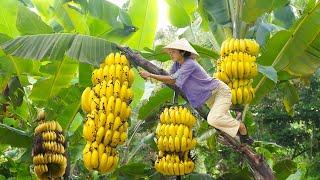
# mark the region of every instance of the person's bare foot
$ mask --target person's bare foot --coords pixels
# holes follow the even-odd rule
[[[240,122],[239,131],[240,135],[247,135],[247,130],[245,125],[243,124],[245,123]]]

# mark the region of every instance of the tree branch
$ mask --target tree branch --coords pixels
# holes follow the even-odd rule
[[[275,179],[272,170],[268,165],[262,156],[258,154],[249,146],[238,142],[233,138],[227,134],[221,131],[217,130],[217,132],[221,138],[221,143],[225,144],[236,151],[242,154],[247,160],[253,171],[255,179]],[[159,68],[155,65],[151,63],[147,60],[143,58],[140,54],[133,52],[130,48],[118,46],[117,48],[124,53],[130,62],[135,65],[143,68],[151,73],[161,75],[169,75],[169,73],[164,70]],[[199,114],[202,118],[207,119],[208,111],[209,113],[209,108],[204,104],[202,107],[195,109]],[[188,101],[184,94],[176,85],[166,85],[171,88],[178,93],[188,102]]]

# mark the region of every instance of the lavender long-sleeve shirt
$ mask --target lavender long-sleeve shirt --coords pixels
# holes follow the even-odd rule
[[[212,92],[212,90],[218,87],[219,83],[216,79],[214,79],[208,75],[204,69],[194,60],[190,59],[185,59],[184,63],[181,65],[177,62],[174,63],[171,68],[170,72],[171,76],[177,81],[175,83],[186,96],[192,107],[196,108],[199,107],[205,103],[207,99],[211,96]]]

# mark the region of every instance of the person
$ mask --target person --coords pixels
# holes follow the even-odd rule
[[[192,107],[196,108],[200,107],[204,104],[208,105],[210,109],[207,119],[208,124],[226,133],[234,138],[238,134],[242,143],[247,143],[248,135],[247,130],[244,124],[232,117],[232,115],[228,112],[231,105],[231,90],[225,83],[208,75],[204,69],[194,59],[199,56],[195,49],[192,47],[186,39],[182,38],[171,43],[164,47],[164,49],[171,57],[174,62],[170,71],[170,75],[157,75],[144,70],[140,70],[139,73],[142,78],[152,78],[167,84],[175,85],[184,93]]]

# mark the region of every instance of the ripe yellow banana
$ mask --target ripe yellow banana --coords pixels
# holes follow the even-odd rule
[[[120,82],[122,79],[122,74],[123,74],[122,70],[122,66],[119,64],[118,63],[115,67],[115,79],[119,80]]]
[[[99,166],[98,170],[102,173],[106,173],[108,169],[106,167],[108,159],[108,157],[106,153],[103,153],[101,157],[102,158],[98,158],[100,159]]]
[[[128,80],[130,87],[133,83],[134,79],[134,72],[132,68],[129,70],[128,79]]]
[[[121,85],[119,80],[116,80],[114,83],[114,89],[113,93],[115,97],[116,98],[120,97],[120,95]]]
[[[102,126],[98,129],[96,137],[96,142],[100,143],[104,136],[105,130],[106,129]]]
[[[114,111],[114,115],[116,116],[120,116],[122,102],[120,98],[116,98]]]
[[[250,97],[249,91],[246,85],[245,87],[244,85],[243,90],[243,102],[244,104],[248,104],[250,99],[250,98],[249,95]]]
[[[169,151],[170,149],[169,148],[169,144],[167,136],[164,136],[163,141],[164,150],[162,151]]]
[[[245,52],[246,48],[245,41],[242,39],[241,38],[239,43],[240,49],[238,49],[242,52]]]
[[[242,104],[243,102],[243,96],[242,92],[243,92],[241,87],[237,88],[237,102],[238,104]]]
[[[234,45],[235,39],[231,38],[228,45],[228,49],[227,52],[229,53],[233,53],[234,49]]]
[[[104,153],[105,149],[105,147],[103,143],[100,143],[98,147],[98,153],[100,162],[101,161],[103,153]]]
[[[173,122],[178,124],[181,123],[181,116],[178,110],[175,110],[175,122]]]
[[[239,51],[240,49],[240,40],[239,39],[235,39],[234,44],[234,48],[233,46],[234,50],[235,51]]]
[[[165,149],[163,145],[163,136],[160,136],[157,140],[157,146],[159,150],[163,151]]]
[[[120,135],[119,131],[114,131],[113,134],[111,141],[110,147],[111,146],[112,147],[116,147],[119,143],[120,139]]]
[[[108,156],[107,163],[106,162],[106,167],[105,167],[107,171],[111,171],[111,167],[113,166],[114,162],[114,157],[112,156]]]
[[[122,124],[121,120],[119,116],[117,116],[114,121],[113,127],[112,130],[115,131],[119,129],[119,128]]]
[[[175,150],[174,140],[172,136],[169,136],[168,140],[169,146],[170,151],[172,152],[176,151]]]
[[[89,119],[89,121],[88,119],[84,125],[83,130],[83,135],[86,140],[91,142],[94,141],[96,133],[95,135],[95,131],[96,129],[94,121],[91,119]]]
[[[118,51],[115,55],[115,60],[114,64],[119,65],[120,65],[121,61],[120,54]]]
[[[190,131],[188,126],[184,126],[183,137],[188,138],[189,134],[189,130]]]
[[[251,73],[250,63],[248,62],[244,62],[244,78],[249,78],[249,77]]]
[[[115,98],[116,97],[112,96],[110,97],[109,97],[107,105],[105,109],[106,109],[107,114],[110,113],[114,113],[115,103]]]
[[[244,69],[243,58],[239,58],[238,67],[238,76],[241,80],[244,76]],[[239,52],[239,56],[242,56],[240,54]]]
[[[167,167],[169,175],[174,175],[173,164],[170,162],[169,161]]]
[[[109,113],[107,117],[105,125],[105,129],[111,129],[112,125],[113,127],[114,121],[115,118],[113,113]]]
[[[111,142],[112,137],[113,133],[112,135],[112,130],[108,129],[106,132],[103,143],[105,146],[109,145],[110,141]]]
[[[93,149],[92,152],[91,157],[90,161],[91,159],[90,163],[92,168],[96,169],[98,167],[99,163],[99,155],[97,149]]]
[[[115,65],[113,64],[109,66],[108,79],[107,77],[108,82],[110,80],[114,81],[115,79],[115,70],[116,72]]]
[[[106,91],[105,95],[106,93],[106,97],[108,100],[110,96],[111,97],[113,94],[113,90],[114,88],[113,81],[111,80],[109,80],[107,84]]]
[[[119,143],[120,145],[124,144],[127,138],[127,133],[126,132],[122,132],[120,136],[120,141]]]
[[[90,103],[89,94],[91,89],[89,87],[85,87],[87,88],[83,91],[81,98],[81,106],[83,110],[84,111],[88,113],[89,113],[91,109],[90,105],[89,101]]]
[[[107,57],[107,63],[105,63],[109,66],[115,64],[115,62],[114,53],[110,53]]]
[[[128,99],[126,98],[127,96],[126,97],[128,87],[128,83],[123,83],[122,87],[121,85],[120,93],[120,97],[122,101],[126,101]]]
[[[103,80],[108,81],[106,80],[110,77],[108,77],[109,71],[109,66],[107,65],[105,66],[104,66],[102,74],[103,76]]]
[[[183,162],[181,161],[179,165],[179,169],[180,175],[184,175],[185,173],[185,167]]]
[[[231,54],[227,57],[226,58],[226,64],[225,67],[226,65],[225,69],[226,74],[227,72],[228,77],[232,78],[232,54]]]
[[[184,152],[187,150],[187,139],[183,136],[181,139],[181,145],[180,148],[181,146],[181,151]]]
[[[238,77],[238,61],[233,59],[232,64],[232,78],[237,79]]]
[[[233,83],[233,89],[237,89],[239,87],[239,83],[238,79],[234,79],[232,83]]]
[[[177,131],[177,135],[180,139],[183,135],[184,131],[184,126],[181,124],[180,124]]]
[[[124,121],[126,120],[127,106],[126,102],[122,101],[121,104],[120,115],[119,115],[123,122]]]
[[[120,59],[121,57],[120,61],[120,64],[123,66],[129,66],[129,61],[127,59],[125,55],[121,55]]]
[[[174,143],[174,148],[176,152],[179,152],[180,150],[180,140],[178,136],[175,136]]]
[[[237,104],[237,98],[236,94],[237,96],[236,89],[231,89],[231,93],[232,97],[231,102],[232,100],[232,104],[235,104],[233,105]]]

